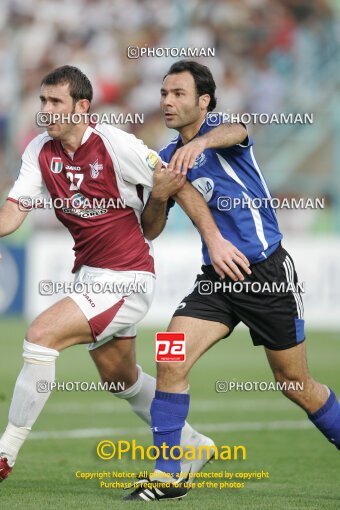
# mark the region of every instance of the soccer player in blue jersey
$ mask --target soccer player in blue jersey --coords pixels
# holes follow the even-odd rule
[[[285,389],[282,393],[306,411],[309,420],[340,450],[340,406],[333,391],[326,386],[314,380],[309,373],[306,358],[302,299],[297,287],[297,277],[292,259],[281,245],[282,234],[279,229],[275,213],[270,204],[270,193],[253,152],[253,142],[242,124],[218,124],[218,116],[209,114],[216,106],[214,80],[208,67],[189,61],[181,61],[173,64],[164,79],[161,90],[161,107],[167,127],[177,130],[180,135],[159,153],[175,175],[182,173],[204,197],[224,239],[228,240],[242,252],[250,262],[251,275],[241,271],[236,260],[227,261],[230,270],[224,282],[230,284],[223,289],[213,285],[224,277],[213,269],[204,239],[202,245],[204,264],[191,293],[184,298],[173,315],[168,331],[186,333],[186,360],[182,363],[161,362],[157,367],[157,388],[151,409],[154,444],[159,447],[164,443],[170,448],[180,444],[181,431],[189,410],[188,375],[193,364],[212,346],[221,339],[228,337],[239,322],[243,322],[249,329],[253,345],[263,345],[276,382],[303,383],[303,390]],[[169,482],[169,473],[176,481],[185,481],[186,477],[180,475],[180,462],[162,454],[156,462],[155,470],[151,477],[139,480],[134,491],[125,499],[141,499],[145,501],[181,498],[188,492],[185,483],[157,485],[159,481]],[[166,184],[162,185],[162,175],[157,171],[154,176],[154,187],[142,219],[145,236],[150,239],[157,237],[165,226],[169,204]],[[246,283],[256,283],[258,288],[268,283],[287,284],[287,292],[253,292]],[[233,292],[232,283],[238,279],[244,282],[242,292]],[[208,295],[202,292],[202,282],[209,282],[212,292]],[[250,206],[253,199],[261,200],[261,208]]]

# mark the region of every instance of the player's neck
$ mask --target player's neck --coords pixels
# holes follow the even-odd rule
[[[76,151],[80,146],[85,132],[88,126],[89,125],[85,124],[83,125],[79,125],[70,133],[64,138],[60,138],[60,141],[62,145],[64,150],[68,153],[74,154]]]
[[[191,141],[198,133],[204,120],[204,117],[200,117],[196,122],[183,127],[179,131],[183,144],[185,144]]]

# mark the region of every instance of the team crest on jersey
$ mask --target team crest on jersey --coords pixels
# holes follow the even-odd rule
[[[205,177],[201,177],[197,179],[196,179],[190,183],[203,195],[203,197],[207,203],[208,202],[209,202],[212,197],[212,196],[214,189],[214,182],[211,178]]]
[[[61,172],[63,168],[63,163],[61,158],[59,157],[53,157],[51,161],[50,168],[51,172],[57,174]]]
[[[100,164],[97,159],[93,164],[89,164],[91,171],[91,177],[95,179],[99,176],[99,172],[103,170],[103,164]]]
[[[198,168],[204,165],[207,159],[206,156],[203,151],[197,158],[196,157],[195,163],[193,167],[194,168]]]

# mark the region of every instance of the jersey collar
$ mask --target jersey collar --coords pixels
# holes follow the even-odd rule
[[[93,128],[90,126],[88,126],[84,133],[81,141],[81,145],[83,145],[89,138],[93,131]]]
[[[83,135],[80,146],[78,148],[76,152],[77,152],[82,145],[85,144],[91,135],[93,131],[93,128],[90,126],[88,126],[84,132]],[[73,161],[75,153],[68,152],[66,151],[61,142],[60,143],[64,151]]]

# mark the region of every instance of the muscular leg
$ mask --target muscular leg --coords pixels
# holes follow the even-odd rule
[[[145,422],[151,426],[150,407],[155,394],[156,386],[156,379],[142,371],[141,367],[136,365],[135,344],[135,339],[122,339],[116,338],[96,349],[90,351],[91,356],[97,368],[103,382],[125,383],[125,387],[124,391],[118,392],[111,391],[117,397],[126,400],[130,405],[133,411]],[[187,422],[183,428],[182,440],[181,444],[191,444],[191,439],[196,432]]]
[[[303,384],[303,390],[283,389],[284,395],[304,409],[307,413],[309,418],[320,431],[325,435],[328,440],[334,444],[340,449],[340,405],[337,400],[333,391],[313,379],[309,373],[307,363],[305,345],[304,343],[289,349],[281,351],[266,350],[267,357],[275,378],[278,382],[283,383],[298,382]]]
[[[103,382],[124,383],[125,390],[136,383],[138,376],[138,372],[136,364],[135,343],[135,339],[123,339],[115,338],[98,348],[89,352],[95,364]]]
[[[151,402],[154,396],[156,383],[154,378],[143,372],[141,367],[136,365],[135,343],[135,339],[122,339],[116,338],[111,341],[96,349],[90,351],[91,357],[95,363],[102,380],[108,382],[119,382],[124,383],[124,390],[119,392],[111,392],[118,398],[127,400],[134,412],[144,421],[149,424],[151,423],[150,412]]]
[[[277,351],[265,349],[268,360],[276,381],[280,383],[303,383],[303,391],[298,390],[288,389],[282,391],[285,396],[297,404],[310,414],[318,410],[326,401],[329,395],[328,389],[323,385],[313,379],[309,373],[306,356],[305,342],[289,349]]]
[[[79,307],[72,299],[68,297],[58,302],[39,315],[32,323],[28,330],[26,337],[28,342],[60,351],[73,345],[93,342],[91,330],[88,321]]]
[[[81,343],[88,343],[92,341],[91,331],[86,318],[71,298],[65,298],[48,309],[35,319],[28,331],[24,343],[24,365],[17,379],[9,412],[9,422],[5,431],[0,440],[0,456],[8,458],[9,464],[13,465],[19,450],[26,438],[48,399],[50,392],[39,392],[39,381],[50,384],[55,380],[55,360],[59,356],[59,352],[69,346]]]
[[[186,358],[185,362],[174,363],[172,362],[162,362],[157,364],[157,390],[178,393],[185,390],[188,386],[188,375],[192,366],[204,353],[222,338],[228,334],[229,330],[227,326],[221,323],[182,316],[178,316],[173,318],[167,330],[175,332],[185,332],[186,344]]]
[[[167,331],[180,332],[185,332],[186,346],[186,360],[182,363],[157,363],[157,390],[151,408],[151,416],[154,440],[154,445],[160,448],[164,442],[170,448],[180,444],[182,429],[189,410],[189,395],[184,393],[188,386],[188,375],[191,368],[199,357],[229,332],[227,326],[217,322],[209,321],[188,317],[179,316],[173,318]],[[156,462],[156,470],[168,473],[180,473],[180,462],[161,455]]]

